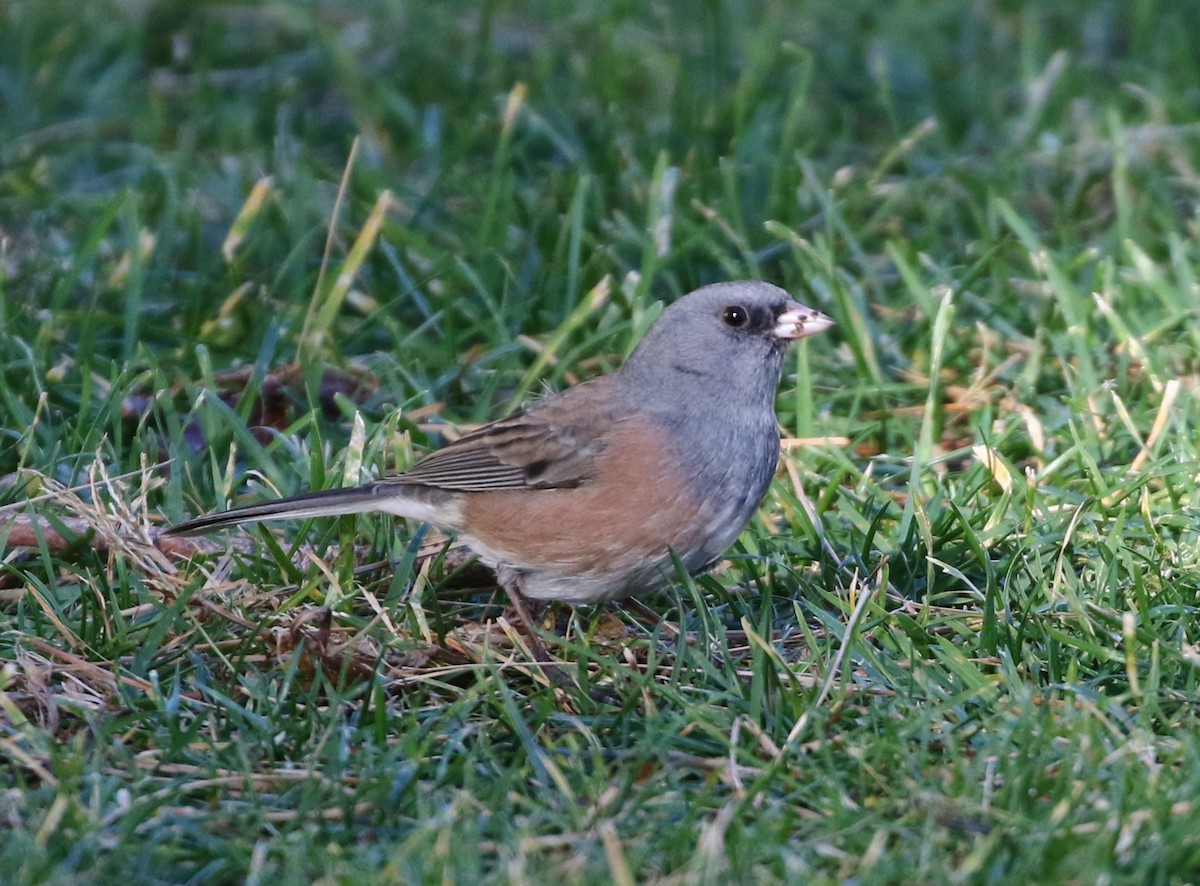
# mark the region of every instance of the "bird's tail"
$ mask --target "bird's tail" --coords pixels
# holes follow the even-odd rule
[[[232,525],[274,519],[301,519],[310,517],[343,515],[381,510],[378,484],[369,483],[363,486],[306,493],[291,497],[233,509],[224,512],[209,514],[166,528],[162,534],[170,536],[185,536],[201,534]]]

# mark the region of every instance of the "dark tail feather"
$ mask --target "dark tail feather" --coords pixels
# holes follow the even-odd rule
[[[379,510],[379,489],[374,483],[356,487],[306,493],[291,497],[202,516],[165,529],[162,534],[170,536],[182,536],[195,535],[238,524],[273,519],[298,519],[319,516],[335,516]]]

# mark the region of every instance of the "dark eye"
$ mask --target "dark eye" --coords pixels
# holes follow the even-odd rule
[[[722,318],[727,325],[734,328],[739,328],[745,326],[749,319],[749,313],[746,308],[739,305],[734,305],[724,308]]]

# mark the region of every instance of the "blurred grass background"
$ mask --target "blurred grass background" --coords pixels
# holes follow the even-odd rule
[[[131,882],[1190,882],[1200,876],[1197,426],[1200,108],[1200,4],[1192,2],[627,2],[10,2],[0,5],[0,505],[0,866],[12,883]],[[643,600],[656,617],[625,607],[573,617],[558,654],[616,699],[562,698],[487,645],[488,596],[447,597],[439,565],[410,582],[417,543],[382,520],[319,521],[288,535],[313,545],[298,566],[289,542],[193,566],[142,556],[147,521],[177,519],[239,499],[331,485],[399,464],[438,440],[437,424],[482,422],[533,396],[618,365],[662,302],[704,283],[743,277],[770,279],[838,319],[837,329],[799,349],[779,399],[787,467],[724,571]],[[7,545],[14,517],[36,517],[79,543]],[[319,604],[332,606],[332,635],[307,632]],[[390,556],[403,568],[363,575],[356,566]]]

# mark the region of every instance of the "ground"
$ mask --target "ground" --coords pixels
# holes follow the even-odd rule
[[[1200,521],[1197,510],[1200,343],[1200,63],[1197,3],[709,0],[691,3],[264,3],[11,0],[0,9],[0,869],[13,884],[52,882],[1183,883],[1200,879]],[[785,462],[759,515],[718,570],[624,605],[547,613],[540,630],[580,690],[550,686],[495,589],[433,533],[378,518],[323,520],[215,537],[202,550],[155,543],[155,528],[227,504],[348,483],[401,466],[466,427],[618,365],[665,302],[700,284],[750,276],[781,284],[839,324],[794,350],[778,400]]]

